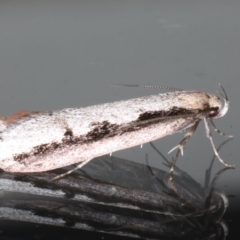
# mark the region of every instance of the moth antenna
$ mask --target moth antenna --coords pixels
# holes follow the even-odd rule
[[[229,108],[229,101],[225,90],[219,82],[219,85],[221,88],[224,94],[220,93],[219,94],[223,97],[224,101],[224,105],[220,111],[219,112],[214,118],[219,118],[224,116],[227,112]]]
[[[123,84],[111,84],[111,86],[120,86],[133,87],[148,88],[162,89],[166,90],[177,91],[184,91],[181,89],[175,88],[163,86],[159,86],[143,85],[139,85]]]
[[[225,95],[221,94],[222,97],[223,95],[223,99],[224,97],[227,102],[228,100],[228,98],[225,90],[219,82],[219,85],[221,88],[224,94]]]

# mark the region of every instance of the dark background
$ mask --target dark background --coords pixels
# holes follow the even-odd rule
[[[234,134],[234,139],[224,146],[220,154],[227,163],[236,163],[236,169],[225,172],[218,181],[218,188],[235,197],[230,198],[230,206],[225,218],[230,228],[229,240],[238,233],[239,200],[239,135],[240,43],[240,2],[236,0],[225,1],[221,0],[185,0],[147,1],[143,0],[121,1],[114,0],[76,1],[10,1],[0,1],[0,108],[1,116],[7,116],[24,109],[31,110],[46,110],[59,109],[67,107],[81,107],[153,94],[157,94],[158,90],[111,87],[111,83],[145,84],[167,86],[185,89],[191,89],[214,93],[218,90],[218,82],[223,85],[230,100],[230,108],[228,114],[215,122],[219,129],[228,134]],[[184,169],[197,180],[203,183],[204,174],[213,153],[210,143],[206,138],[203,124],[201,124],[192,139],[188,143],[185,149],[185,155],[179,159],[178,166]],[[138,147],[114,153],[115,156],[145,163],[145,153],[148,153],[150,165],[163,168],[161,159],[146,143],[142,150]],[[184,134],[178,134],[157,140],[155,144],[164,155],[182,139]],[[214,142],[218,145],[225,139],[214,133]],[[217,171],[223,166],[216,160],[213,172]]]

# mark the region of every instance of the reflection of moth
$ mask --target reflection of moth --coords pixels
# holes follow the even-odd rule
[[[209,122],[215,127],[211,119],[224,116],[228,110],[229,104],[224,88],[224,107],[217,96],[197,91],[178,91],[121,101],[92,106],[84,108],[72,108],[48,112],[21,112],[7,118],[1,118],[0,123],[0,168],[9,172],[38,172],[50,170],[62,167],[76,163],[79,163],[78,167],[81,167],[94,158],[103,155],[119,150],[142,144],[183,130],[190,129],[182,141],[177,147],[179,152],[192,134],[196,129],[199,122],[204,119],[207,134],[210,139],[215,152],[221,162],[227,166],[232,166],[225,163],[219,156],[216,150],[211,137],[209,127]]]
[[[204,188],[185,172],[178,168],[175,171],[179,173],[173,177],[177,187],[177,191],[173,193],[169,187],[167,172],[160,169],[152,168],[120,158],[104,156],[91,161],[84,169],[85,175],[74,174],[64,179],[60,179],[57,183],[51,180],[61,172],[59,171],[40,173],[18,174],[0,173],[1,181],[0,188],[1,192],[0,211],[1,235],[8,239],[17,239],[23,235],[25,239],[34,239],[41,227],[41,239],[60,239],[74,239],[81,234],[84,229],[84,236],[88,236],[92,239],[115,239],[113,235],[120,236],[116,239],[146,239],[150,240],[169,239],[225,239],[228,233],[228,229],[222,217],[228,206],[228,198],[221,190],[214,187],[223,169],[215,175],[210,184],[211,167],[206,171]],[[21,228],[16,227],[16,222],[21,223]],[[90,231],[90,237],[86,231]],[[37,223],[38,228],[34,227]]]

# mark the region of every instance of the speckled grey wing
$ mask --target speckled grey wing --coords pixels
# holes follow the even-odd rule
[[[171,112],[171,108],[178,109],[186,108],[188,103],[185,95],[188,94],[188,99],[195,99],[195,106],[197,96],[196,92],[174,92],[133,99],[83,108],[65,109],[58,111],[29,114],[10,123],[2,121],[3,127],[2,126],[0,149],[1,153],[0,160],[0,167],[6,171],[13,172],[36,172],[45,171],[84,161],[119,150],[142,144],[157,139],[184,129],[188,127],[195,121],[193,117],[180,117],[170,118],[163,120],[164,114]],[[189,108],[193,108],[193,104]]]

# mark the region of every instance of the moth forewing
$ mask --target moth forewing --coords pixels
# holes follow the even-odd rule
[[[45,112],[21,112],[7,118],[0,118],[0,167],[4,170],[10,172],[39,172],[46,171],[78,163],[77,169],[81,167],[96,157],[114,152],[120,150],[143,144],[186,129],[190,129],[178,147],[179,152],[196,129],[199,122],[203,119],[208,119],[221,117],[226,114],[229,104],[224,90],[225,97],[224,98],[225,103],[223,107],[220,100],[216,96],[197,91],[178,91],[144,97],[92,106],[84,108],[70,108],[57,111]]]

